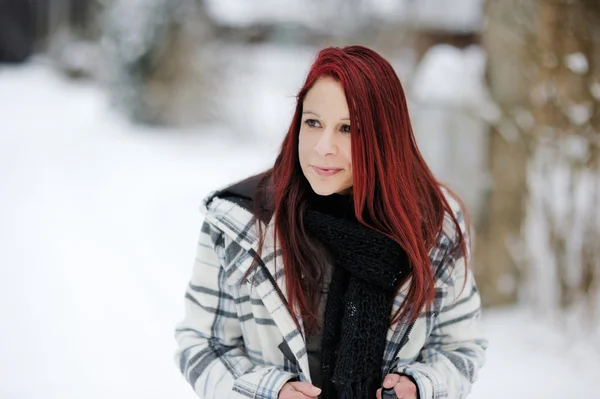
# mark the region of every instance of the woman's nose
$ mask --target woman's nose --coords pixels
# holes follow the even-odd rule
[[[334,133],[326,130],[319,138],[314,148],[317,153],[321,156],[327,156],[325,155],[335,154],[337,150],[337,146],[335,140]]]

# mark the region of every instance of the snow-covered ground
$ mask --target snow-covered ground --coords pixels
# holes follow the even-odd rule
[[[277,149],[273,140],[239,140],[226,131],[213,126],[185,132],[130,126],[109,109],[102,91],[93,85],[65,81],[43,64],[35,63],[20,68],[0,67],[0,313],[0,397],[8,399],[195,398],[173,363],[173,327],[182,315],[184,288],[191,270],[201,218],[198,209],[201,198],[212,189],[266,167],[272,160]],[[476,399],[559,398],[599,398],[600,354],[582,341],[572,340],[523,308],[485,312],[485,323],[490,339],[488,361],[470,398]],[[273,110],[266,109],[263,118],[268,119]]]

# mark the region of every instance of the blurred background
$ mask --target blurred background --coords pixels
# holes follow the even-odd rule
[[[393,64],[407,93],[413,126],[422,152],[437,177],[461,194],[468,207],[474,229],[473,266],[486,310],[483,319],[490,341],[487,360],[470,398],[599,398],[600,365],[600,1],[589,0],[0,0],[0,382],[0,397],[9,399],[58,398],[195,398],[175,366],[173,328],[183,315],[183,294],[191,271],[201,219],[200,202],[210,191],[264,169],[273,162],[292,115],[294,98],[317,51],[328,45],[362,44],[377,50]]]

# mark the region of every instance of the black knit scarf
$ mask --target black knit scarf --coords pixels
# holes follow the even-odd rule
[[[381,387],[381,371],[394,295],[399,279],[410,271],[407,255],[397,243],[387,237],[359,224],[355,217],[351,196],[334,195],[325,197],[312,195],[304,219],[305,228],[330,250],[334,260],[334,269],[330,285],[324,314],[321,358],[323,386],[320,398],[359,399],[373,399],[377,389]]]

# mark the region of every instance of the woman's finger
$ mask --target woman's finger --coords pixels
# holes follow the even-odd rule
[[[307,382],[291,382],[290,385],[292,385],[294,389],[301,392],[307,396],[310,397],[316,397],[321,393],[321,389]]]
[[[392,373],[393,374],[388,374],[385,378],[382,384],[383,388],[391,388],[393,387],[400,381],[401,377],[400,375]]]
[[[416,399],[417,389],[416,385],[406,376],[400,376],[398,383],[394,386],[394,390],[398,398],[409,399]]]

